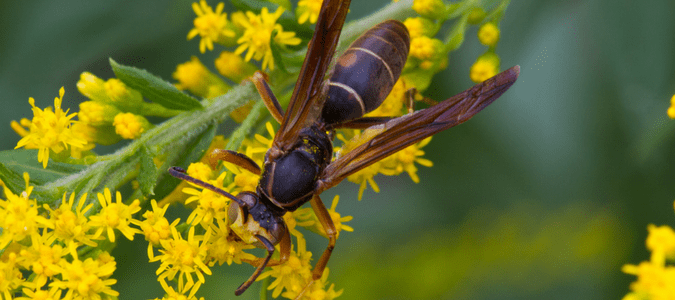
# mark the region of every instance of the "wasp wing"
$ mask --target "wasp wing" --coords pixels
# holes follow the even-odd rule
[[[389,121],[383,124],[371,127],[367,130],[382,130],[368,141],[342,156],[330,164],[324,171],[321,176],[317,192],[319,193],[331,187],[336,185],[348,176],[364,168],[432,135],[462,123],[468,120],[499,97],[510,87],[514,84],[519,74],[520,66],[515,66],[463,92],[433,106]]]
[[[351,0],[324,0],[320,12],[312,39],[309,44],[307,53],[296,84],[287,110],[284,116],[279,130],[274,139],[274,145],[281,150],[286,150],[295,143],[298,132],[305,126],[305,122],[313,109],[320,109],[320,105],[316,105],[321,96],[322,85],[327,70],[334,54]]]

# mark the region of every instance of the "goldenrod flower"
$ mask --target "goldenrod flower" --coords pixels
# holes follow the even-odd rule
[[[224,3],[220,2],[217,6],[215,11],[207,4],[205,0],[202,0],[198,3],[192,3],[192,7],[197,17],[194,21],[194,27],[188,34],[187,39],[189,40],[200,34],[201,39],[199,48],[201,53],[204,53],[206,49],[213,50],[213,42],[223,42],[228,37],[234,37],[235,33],[231,30],[227,28],[227,17],[226,13],[223,13]]]
[[[97,126],[108,125],[112,124],[114,118],[120,111],[116,107],[97,101],[87,101],[80,103],[79,108],[78,119],[83,122],[92,125]]]
[[[235,239],[233,235],[230,232],[229,226],[225,220],[217,219],[217,224],[211,224],[213,234],[211,238],[208,242],[208,251],[207,260],[209,266],[213,266],[217,262],[220,266],[224,263],[231,265],[232,263],[241,264],[242,260],[249,261],[256,259],[255,255],[242,251],[248,249],[255,249],[254,245],[243,243],[242,241]]]
[[[137,198],[129,205],[124,204],[122,201],[121,193],[116,190],[116,198],[114,204],[113,202],[110,190],[106,187],[103,194],[97,193],[98,200],[102,208],[99,213],[90,217],[91,226],[98,228],[96,236],[105,231],[110,241],[114,243],[115,241],[115,235],[114,230],[116,229],[122,233],[128,240],[133,240],[133,235],[137,233],[141,233],[139,229],[131,228],[129,225],[132,215],[140,210],[140,202]]]
[[[216,68],[220,74],[233,81],[239,83],[243,80],[252,76],[257,69],[258,68],[254,65],[245,61],[241,56],[232,52],[227,51],[223,51],[220,55],[214,62]]]
[[[2,228],[2,234],[0,234],[0,249],[3,249],[12,241],[20,242],[29,237],[36,244],[40,237],[39,229],[49,227],[53,227],[53,224],[43,217],[39,215],[37,201],[28,198],[33,187],[28,185],[28,174],[24,172],[24,177],[27,186],[26,190],[19,195],[15,195],[7,188],[4,189],[7,200],[0,199],[0,228]]]
[[[671,105],[668,109],[667,112],[668,116],[672,119],[675,119],[675,96],[674,94],[671,98]]]
[[[292,291],[288,290],[281,295],[289,299],[312,300],[331,300],[336,298],[340,296],[344,291],[342,290],[336,292],[334,289],[334,284],[332,284],[326,289],[328,275],[329,273],[329,268],[325,267],[322,277],[317,281],[314,281],[310,287],[306,290],[301,298],[296,298],[297,296],[302,290],[294,290]]]
[[[21,256],[26,263],[25,269],[32,271],[35,277],[33,278],[32,283],[37,287],[42,287],[46,284],[48,280],[53,280],[56,275],[60,273],[61,268],[59,267],[62,262],[62,258],[68,254],[68,250],[64,248],[58,243],[54,244],[51,243],[42,238],[40,238],[38,243],[33,244],[29,247],[20,251]]]
[[[158,278],[164,288],[169,286],[164,282],[166,279],[173,280],[178,274],[178,289],[182,291],[191,290],[190,297],[194,294],[205,281],[204,274],[211,275],[211,271],[205,263],[208,250],[206,241],[210,240],[212,232],[209,226],[204,235],[195,236],[195,227],[190,227],[187,240],[182,237],[178,232],[175,227],[171,227],[172,239],[160,240],[162,248],[158,251],[162,254],[155,257],[149,261],[161,261],[161,265],[155,273],[159,274]],[[197,276],[197,282],[194,281],[193,274]]]
[[[394,170],[396,175],[400,174],[404,171],[408,173],[414,183],[419,183],[419,176],[416,174],[417,170],[415,163],[428,167],[434,166],[430,160],[419,157],[425,154],[421,149],[429,143],[432,137],[429,137],[417,143],[412,145],[394,154],[384,162],[386,168]]]
[[[240,54],[247,50],[245,60],[249,62],[252,57],[256,60],[262,60],[262,70],[264,70],[269,66],[269,70],[274,70],[274,60],[271,47],[272,42],[279,46],[283,47],[287,45],[296,45],[300,44],[301,40],[295,36],[295,32],[284,32],[282,26],[276,22],[283,12],[283,8],[279,7],[275,13],[270,14],[267,8],[263,7],[259,16],[251,12],[246,12],[247,20],[241,20],[241,24],[245,29],[242,37],[237,40],[237,43],[242,44],[235,50],[235,54]],[[276,35],[272,35],[276,30]]]
[[[647,249],[652,252],[651,261],[654,263],[662,265],[665,264],[666,258],[675,258],[675,232],[670,226],[656,226],[649,223],[648,228],[649,234],[646,240]]]
[[[297,7],[296,12],[297,17],[298,15],[298,23],[303,25],[308,19],[310,23],[313,24],[317,22],[322,3],[322,0],[300,0]]]
[[[498,73],[499,69],[499,57],[495,54],[489,52],[481,56],[480,56],[472,66],[470,72],[470,77],[473,82],[479,83],[484,81],[494,76]]]
[[[448,9],[445,5],[442,0],[414,0],[412,5],[412,9],[416,11],[419,14],[425,17],[433,19],[440,19],[444,17]]]
[[[226,93],[231,88],[223,80],[206,68],[197,57],[193,56],[190,61],[178,65],[175,72],[172,74],[173,78],[179,81],[176,85],[177,88],[181,90],[188,90],[195,95],[209,99]]]
[[[351,216],[347,216],[343,217],[336,211],[336,207],[339,201],[339,195],[336,195],[333,199],[330,209],[328,211],[330,215],[337,233],[336,238],[338,238],[341,231],[344,230],[349,232],[353,232],[353,228],[342,223],[350,221],[354,218]],[[312,223],[314,224],[312,231],[316,232],[325,237],[327,237],[325,230],[318,220]]]
[[[49,221],[54,224],[54,229],[45,235],[47,239],[47,244],[50,244],[57,240],[65,244],[68,251],[74,258],[78,258],[77,251],[77,247],[81,245],[86,245],[94,248],[98,244],[92,240],[98,239],[98,235],[90,233],[91,225],[85,215],[91,208],[93,204],[83,207],[86,201],[87,193],[83,194],[75,207],[75,193],[71,193],[70,197],[66,199],[66,193],[64,193],[61,203],[58,209],[53,210],[45,203],[44,208],[48,210],[50,218]]]
[[[227,210],[230,199],[208,189],[202,188],[190,183],[190,185],[198,187],[199,189],[193,188],[191,187],[182,189],[183,193],[190,195],[193,195],[184,200],[186,205],[194,201],[198,201],[197,206],[190,215],[186,221],[190,224],[201,224],[204,229],[210,228],[214,218],[223,220],[227,218]],[[231,189],[222,187],[226,172],[222,172],[216,180],[205,181],[229,192]],[[192,176],[189,172],[188,174]]]
[[[145,237],[145,240],[148,241],[148,247],[147,251],[149,259],[153,260],[154,256],[153,247],[160,247],[160,241],[169,239],[171,236],[171,231],[178,223],[181,219],[176,219],[170,225],[164,215],[169,206],[168,204],[161,208],[157,204],[156,200],[152,199],[151,202],[152,210],[147,210],[143,215],[144,220],[142,221],[132,219],[130,222],[140,227]]]
[[[143,98],[140,92],[130,88],[120,80],[116,78],[110,78],[105,82],[103,86],[106,93],[107,98],[107,102],[112,103],[122,110],[128,111],[136,109],[139,105],[143,103]]]
[[[477,34],[479,39],[480,43],[486,46],[494,47],[499,40],[500,34],[499,28],[493,23],[489,22],[490,23],[486,23],[480,27]]]
[[[50,300],[61,299],[62,290],[56,287],[53,287],[48,290],[41,290],[40,287],[35,287],[33,288],[23,288],[22,291],[25,297],[19,297],[14,299],[19,300],[35,300],[39,299]]]
[[[311,227],[314,228],[313,225],[317,222],[316,217],[313,212],[312,208],[307,207],[298,209],[292,212],[288,211],[283,216],[285,222],[288,230],[290,234],[299,238],[303,238],[304,237],[302,233],[295,228],[299,226],[307,228]]]
[[[74,258],[72,262],[61,260],[60,268],[61,279],[57,279],[50,284],[63,290],[68,289],[63,299],[106,299],[111,296],[116,297],[120,294],[109,287],[117,282],[115,279],[109,279],[116,268],[116,261],[111,261],[103,262],[97,259],[88,258],[83,261]]]
[[[298,251],[292,250],[288,261],[281,265],[269,267],[271,270],[266,271],[261,274],[257,280],[261,280],[270,276],[276,278],[268,287],[268,291],[274,289],[272,296],[276,298],[280,295],[283,290],[300,292],[304,288],[311,278],[311,262],[312,253],[306,250],[305,240],[299,237],[298,242]]]
[[[39,149],[38,154],[38,161],[43,163],[43,168],[46,168],[51,151],[58,154],[69,146],[82,147],[86,144],[86,141],[74,135],[70,126],[76,122],[71,120],[77,114],[75,113],[68,115],[68,109],[64,112],[61,108],[62,99],[64,94],[63,86],[59,91],[59,97],[55,98],[54,103],[54,110],[47,108],[43,110],[35,106],[35,101],[31,96],[28,101],[32,107],[34,116],[30,124],[30,132],[20,140],[15,148],[25,147],[27,149]]]
[[[90,99],[96,101],[100,101],[105,102],[107,98],[105,87],[104,88],[105,81],[101,79],[89,72],[84,72],[80,74],[80,79],[77,83],[77,87],[80,93]]]
[[[434,22],[426,18],[420,17],[416,17],[414,18],[408,18],[403,22],[409,32],[410,38],[415,38],[423,36],[433,36],[435,27]]]
[[[134,139],[140,137],[142,133],[146,131],[152,127],[152,126],[146,118],[142,116],[131,113],[118,113],[114,118],[113,122],[113,126],[115,126],[115,132],[123,138],[126,139]]]
[[[432,38],[425,36],[419,36],[411,40],[410,49],[410,56],[416,58],[420,60],[436,60],[445,55],[444,52],[444,44],[440,40]]]
[[[214,172],[213,171],[210,166],[205,163],[199,162],[195,162],[197,163],[191,163],[188,167],[186,173],[195,178],[206,182],[212,179],[213,179]]]

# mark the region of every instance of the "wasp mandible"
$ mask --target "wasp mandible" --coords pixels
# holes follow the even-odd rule
[[[495,100],[514,84],[519,74],[519,66],[513,67],[459,94],[428,108],[395,118],[370,118],[362,116],[377,108],[389,93],[400,75],[408,55],[410,38],[406,28],[400,21],[388,20],[373,27],[356,40],[338,59],[328,81],[325,76],[333,57],[351,0],[324,0],[314,32],[286,113],[281,107],[261,72],[256,72],[252,80],[270,113],[281,125],[265,158],[262,169],[253,160],[242,154],[227,150],[217,150],[210,154],[210,159],[227,161],[261,176],[255,193],[241,192],[236,197],[212,185],[188,176],[182,168],[174,167],[168,169],[171,175],[209,189],[233,200],[228,211],[229,224],[238,223],[246,232],[234,232],[246,242],[267,250],[268,255],[251,263],[258,266],[255,271],[234,293],[239,296],[252,284],[266,266],[281,264],[289,258],[291,247],[290,235],[282,216],[309,202],[328,236],[329,244],[316,264],[312,273],[313,280],[318,280],[322,275],[336,243],[336,231],[329,213],[318,195],[336,185],[350,175],[436,133],[465,122]],[[370,140],[332,161],[332,136],[336,128],[370,128],[378,128],[379,133]],[[280,244],[280,256],[278,260],[271,260],[276,244]]]

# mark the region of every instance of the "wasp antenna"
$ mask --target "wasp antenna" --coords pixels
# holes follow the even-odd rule
[[[171,175],[175,177],[192,183],[207,189],[229,198],[234,201],[235,201],[241,206],[245,206],[244,202],[231,194],[215,186],[195,178],[191,176],[187,175],[185,170],[179,167],[171,167],[167,170]]]

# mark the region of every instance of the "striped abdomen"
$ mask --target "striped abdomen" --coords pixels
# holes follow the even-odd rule
[[[394,20],[388,20],[373,27],[353,42],[337,61],[333,74],[327,83],[329,86],[322,114],[323,121],[329,124],[342,122],[358,118],[375,109],[381,104],[390,92],[398,79],[407,59],[410,41],[408,30],[401,22]]]

